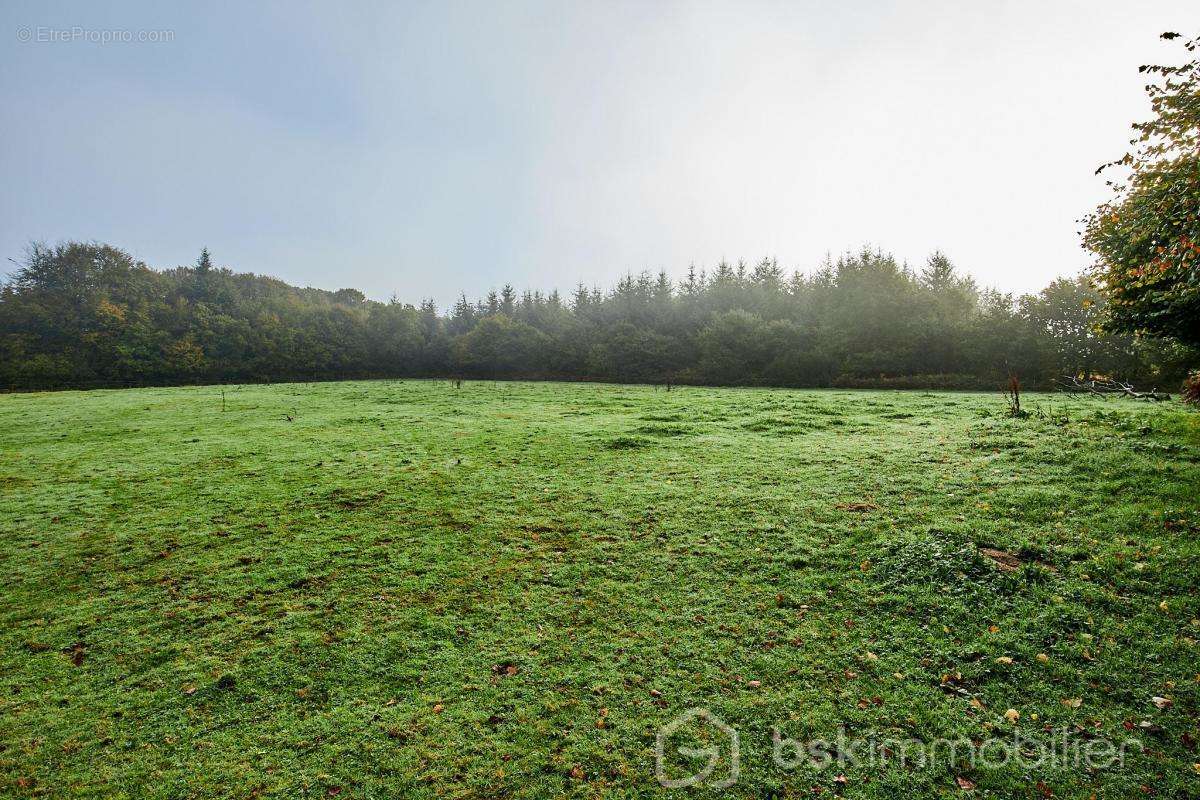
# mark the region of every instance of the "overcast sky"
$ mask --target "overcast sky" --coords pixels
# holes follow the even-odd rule
[[[1137,65],[1179,55],[1156,36],[1165,29],[1195,33],[1200,14],[1195,0],[1091,0],[726,3],[705,2],[401,3],[56,3],[3,1],[0,46],[0,257],[20,259],[28,241],[95,240],[111,243],[158,268],[191,263],[206,245],[218,264],[324,288],[359,287],[371,297],[449,303],[461,290],[473,297],[507,281],[519,287],[567,290],[579,282],[609,286],[624,272],[665,269],[674,276],[724,260],[775,258],[785,267],[812,270],[824,255],[871,243],[917,265],[936,247],[985,284],[1025,292],[1086,265],[1075,222],[1107,194],[1095,166],[1124,152],[1129,123],[1148,112]],[[128,31],[132,41],[89,42],[106,31]]]

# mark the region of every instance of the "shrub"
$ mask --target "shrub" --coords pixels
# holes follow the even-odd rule
[[[1192,371],[1185,380],[1182,389],[1182,399],[1184,403],[1195,406],[1200,406],[1200,371]]]

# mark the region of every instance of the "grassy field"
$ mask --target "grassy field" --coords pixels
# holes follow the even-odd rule
[[[711,785],[667,793],[656,778],[656,734],[688,709],[703,708],[738,731],[738,775],[729,797],[1196,797],[1200,783],[1200,598],[1200,416],[1169,406],[1030,395],[1031,418],[1008,418],[1000,395],[899,392],[823,392],[504,383],[362,382],[312,385],[182,388],[0,395],[0,796],[115,797],[619,797],[716,795]],[[971,760],[961,750],[900,763],[895,742],[928,743],[940,737],[981,745],[998,737],[1029,753],[1058,741],[1123,745],[1123,764]],[[661,774],[670,781],[707,762],[678,752],[679,745],[722,744],[709,785],[732,768],[732,744],[701,717],[667,737]],[[893,758],[871,763],[853,741],[886,739]],[[818,740],[827,758],[794,759],[791,744]]]

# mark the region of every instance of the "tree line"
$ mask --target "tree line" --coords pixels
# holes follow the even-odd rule
[[[1017,296],[979,287],[938,252],[914,270],[883,251],[866,249],[827,260],[811,273],[785,272],[772,258],[750,265],[724,263],[673,282],[665,273],[626,275],[607,291],[580,285],[569,296],[503,287],[473,301],[464,295],[442,314],[433,303],[374,302],[355,289],[327,290],[294,287],[278,279],[216,267],[205,250],[194,265],[158,271],[107,245],[72,242],[56,246],[32,245],[19,269],[0,287],[0,386],[14,389],[388,377],[515,378],[812,387],[994,388],[1013,373],[1027,386],[1047,386],[1060,376],[1108,376],[1174,390],[1198,354],[1176,341],[1101,331],[1106,299],[1088,277],[1057,279],[1039,293]]]

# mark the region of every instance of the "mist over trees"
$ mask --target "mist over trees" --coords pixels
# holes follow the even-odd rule
[[[725,263],[674,282],[665,274],[625,275],[609,290],[579,286],[567,296],[503,287],[474,300],[464,295],[443,314],[432,303],[374,302],[355,289],[332,291],[293,287],[279,280],[217,267],[205,249],[195,265],[157,272],[108,245],[69,243],[53,247],[33,245],[22,267],[0,288],[0,386],[15,388],[390,377],[532,378],[808,387],[994,388],[1011,370],[1028,386],[1046,385],[1064,375],[1113,377],[1173,389],[1198,354],[1178,343],[1099,331],[1106,300],[1087,277],[1057,279],[1036,295],[1016,296],[980,288],[939,252],[913,270],[883,252],[865,249],[825,263],[810,273],[786,272],[771,258],[751,265]]]

